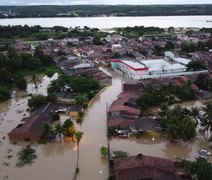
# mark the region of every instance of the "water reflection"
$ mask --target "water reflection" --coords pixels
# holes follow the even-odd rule
[[[41,145],[41,149],[45,157],[53,156],[58,155],[65,155],[63,154],[67,151],[71,151],[69,152],[74,153],[76,152],[76,143],[70,142],[71,143],[61,142],[51,142],[53,143],[48,143],[44,145]]]
[[[190,155],[192,151],[192,145],[187,143],[175,143],[168,141],[167,141],[164,146],[163,151],[163,152],[165,156],[166,157],[174,159],[177,158],[187,159],[191,159],[191,155]]]

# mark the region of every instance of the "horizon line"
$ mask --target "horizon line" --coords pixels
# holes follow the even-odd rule
[[[190,4],[186,3],[180,4],[173,4],[169,3],[159,4],[39,4],[35,3],[37,4],[25,4],[27,5],[21,4],[12,5],[10,4],[0,4],[0,6],[152,6],[157,5],[155,6],[166,5],[174,5],[172,6],[181,5],[212,5],[212,3],[203,3],[203,4],[201,3],[197,4],[199,3]]]

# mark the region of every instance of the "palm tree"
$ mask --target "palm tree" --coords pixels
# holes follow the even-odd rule
[[[36,91],[38,87],[37,84],[37,79],[36,74],[33,74],[32,77],[32,82],[34,83],[35,87]]]
[[[76,170],[74,178],[74,180],[76,180],[78,171],[79,171],[79,144],[82,138],[83,134],[83,132],[77,131],[75,134],[76,139],[77,143],[77,161]]]
[[[190,110],[190,115],[192,116],[196,123],[197,125],[199,123],[198,119],[200,118],[200,109],[197,107],[192,107]]]
[[[52,127],[49,123],[45,123],[43,127],[41,137],[43,140],[47,140],[47,141],[51,139],[52,139],[53,135],[53,131]]]
[[[211,132],[212,128],[212,102],[208,102],[207,104],[206,102],[206,106],[202,108],[203,112],[202,118],[200,119],[201,123],[201,127],[202,125],[205,129],[206,130],[208,131],[209,129]]]
[[[160,107],[158,108],[160,108],[159,111],[159,115],[162,117],[167,116],[168,113],[170,109],[169,108],[168,103],[164,102],[166,103],[161,103]]]
[[[60,122],[59,122],[56,124],[55,125],[54,129],[55,127],[55,133],[58,134],[59,134],[60,140],[61,142],[62,136],[63,131],[64,133],[64,129]]]

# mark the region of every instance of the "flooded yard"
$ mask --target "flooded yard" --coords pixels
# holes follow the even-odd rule
[[[12,180],[16,179],[25,180],[44,180],[48,179],[55,180],[61,179],[64,180],[68,180],[72,179],[75,170],[77,151],[76,143],[70,142],[59,142],[49,143],[42,145],[33,144],[33,146],[36,150],[37,157],[33,165],[19,168],[15,166],[17,159],[16,155],[17,153],[25,143],[10,144],[7,134],[9,132],[20,123],[21,119],[30,114],[25,110],[28,108],[27,104],[28,98],[24,92],[16,92],[16,96],[12,99],[4,103],[0,104],[0,175],[0,179],[8,179]],[[76,129],[84,133],[83,137],[80,143],[80,162],[79,160],[80,173],[78,177],[79,180],[86,180],[90,179],[95,180],[106,180],[108,177],[108,163],[100,154],[99,149],[102,145],[107,146],[106,127],[106,109],[117,97],[120,93],[122,88],[122,83],[127,80],[118,74],[112,72],[113,74],[112,84],[106,88],[98,95],[95,98],[89,106],[85,113],[84,121],[82,125],[76,125]],[[110,142],[111,150],[122,150],[127,152],[131,155],[135,155],[142,152],[143,154],[168,158],[180,158],[194,160],[199,149],[208,149],[207,134],[203,133],[198,135],[193,141],[177,144],[167,141],[163,134],[153,133],[145,134],[138,139],[134,138],[124,139],[113,138]],[[27,90],[29,94],[32,93],[41,93],[46,95],[46,88],[52,79],[44,76],[38,86],[37,92],[32,83],[29,83]],[[62,113],[61,117],[61,121],[66,121],[64,120],[70,117]],[[107,74],[111,72],[104,70]],[[211,156],[209,161],[212,161]]]

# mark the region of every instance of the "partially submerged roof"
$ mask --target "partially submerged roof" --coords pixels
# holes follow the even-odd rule
[[[142,118],[138,118],[134,121],[136,121],[136,127],[139,131],[143,131],[147,132],[152,131],[156,131],[161,130],[160,122],[157,120],[152,118],[146,117],[140,117]]]
[[[118,106],[120,105],[113,105],[115,106],[111,106],[108,111],[109,113],[112,112],[119,112],[125,114],[136,116],[139,116],[140,114],[140,110],[135,108],[130,107],[122,105]]]
[[[116,177],[117,180],[131,180],[146,179],[161,180],[165,180],[169,179],[173,180],[177,180],[182,179],[177,175],[176,174],[176,169],[174,165],[174,162],[168,159],[161,158],[157,157],[147,156],[140,154],[139,155],[125,158],[117,159],[114,160],[114,173]]]
[[[111,128],[112,127],[127,128],[131,127],[134,128],[135,128],[135,120],[131,119],[117,118],[112,118],[114,119],[109,119],[107,122],[107,127]]]
[[[53,104],[47,104],[47,105],[40,107],[32,116],[27,118],[27,119],[23,125],[19,125],[9,133],[9,135],[16,136],[17,136],[17,140],[19,135],[27,134],[30,135],[35,135],[40,136],[42,132],[42,130],[44,123],[49,122],[51,119],[53,114],[54,114],[57,107],[57,105]],[[25,117],[24,119],[26,119]]]

